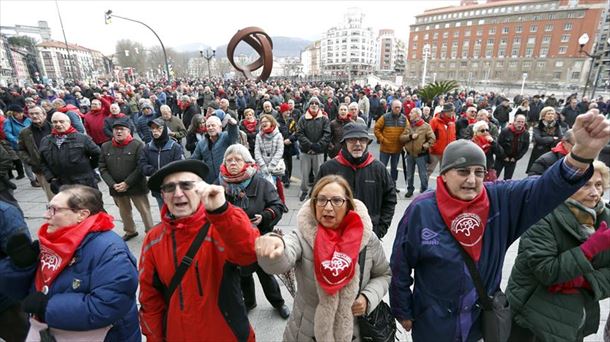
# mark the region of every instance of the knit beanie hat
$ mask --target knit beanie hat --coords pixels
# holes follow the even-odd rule
[[[440,173],[443,174],[451,169],[466,167],[477,165],[486,168],[486,158],[482,149],[472,141],[461,139],[450,143],[445,149],[442,158]]]
[[[310,106],[312,102],[317,102],[319,106],[320,105],[320,101],[317,96],[312,96],[309,100],[307,104],[307,108],[308,107]]]

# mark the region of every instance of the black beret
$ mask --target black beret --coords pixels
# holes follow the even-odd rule
[[[179,172],[191,172],[199,176],[200,178],[205,179],[209,171],[208,167],[203,161],[199,160],[190,159],[181,160],[172,162],[166,165],[157,171],[149,178],[148,182],[148,186],[150,190],[156,192],[160,192],[160,187],[163,181],[168,175]]]

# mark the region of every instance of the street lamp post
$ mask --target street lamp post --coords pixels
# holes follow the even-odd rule
[[[527,79],[528,75],[527,73],[523,73],[522,76],[522,83],[521,88],[520,95],[523,95],[524,91],[524,87],[526,79]]]
[[[203,50],[198,51],[200,52],[201,57],[207,60],[208,75],[208,79],[209,77],[211,79],[210,60],[215,57],[215,50],[210,50],[209,48],[205,50],[205,55]]]
[[[593,67],[595,60],[599,59],[604,53],[603,51],[597,54],[591,54],[584,50],[583,51],[584,46],[588,43],[589,37],[587,33],[583,33],[578,39],[578,43],[580,47],[579,52],[583,53],[591,59],[591,65],[588,71],[584,89],[583,92],[583,96],[587,95],[586,94]],[[592,92],[592,98],[595,93],[595,88],[597,85],[597,79],[596,79],[594,83],[594,88]],[[610,45],[610,36],[606,41],[607,46]],[[599,70],[597,76],[599,76]]]
[[[423,55],[424,61],[422,77],[421,86],[424,87],[425,85],[425,81],[427,69],[427,60],[430,53],[430,46],[429,44],[425,44],[423,47]]]
[[[165,64],[167,75],[167,79],[170,80],[171,78],[168,60],[166,50],[163,43],[157,33],[148,25],[140,21],[112,14],[112,10],[109,10],[105,12],[105,23],[108,24],[111,22],[112,17],[114,17],[125,20],[138,23],[148,28],[156,37],[159,41],[160,44],[163,51]]]

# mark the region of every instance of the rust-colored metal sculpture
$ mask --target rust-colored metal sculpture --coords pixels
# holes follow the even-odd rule
[[[248,79],[255,79],[251,72],[263,67],[260,76],[256,77],[256,81],[266,81],[270,76],[273,65],[273,57],[272,52],[273,44],[271,39],[265,31],[258,27],[248,27],[238,31],[231,39],[227,47],[227,56],[232,66],[241,73]],[[234,60],[234,54],[237,46],[242,41],[243,41],[250,45],[259,55],[259,58],[251,64],[244,66],[237,65]]]

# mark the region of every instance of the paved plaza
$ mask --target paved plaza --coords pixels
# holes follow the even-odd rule
[[[260,285],[256,279],[258,306],[248,314],[259,341],[281,341],[282,335],[286,323],[276,312],[265,298]],[[15,194],[26,216],[26,221],[31,232],[34,236],[44,222],[43,215],[45,210],[46,198],[40,188],[32,188],[26,178],[16,182],[19,186]],[[302,204],[299,200],[300,167],[299,160],[295,160],[291,187],[286,190],[286,204],[290,210],[283,217],[278,226],[286,233],[294,229],[296,225],[296,216]],[[400,162],[398,186],[400,191],[393,221],[388,233],[382,240],[386,255],[389,259],[398,221],[412,200],[404,198],[406,187]],[[104,201],[106,210],[115,217],[115,233],[122,235],[123,233],[118,209],[109,194],[106,184],[100,181],[99,185],[104,195]],[[134,207],[134,216],[140,235],[127,243],[135,256],[139,259],[143,237],[143,225],[138,213]],[[518,243],[514,243],[508,251],[503,271],[502,289],[504,289],[508,280],[516,255]],[[602,341],[602,332],[610,307],[610,300],[604,300],[601,304],[601,320],[598,334],[589,337],[584,341]],[[518,179],[525,177],[525,168],[529,159],[529,152],[518,164],[514,177]],[[159,212],[154,198],[150,195],[150,202],[153,209],[153,220],[159,223]],[[282,285],[282,292],[288,306],[292,307],[293,301],[291,296]],[[399,335],[400,341],[411,341],[409,334],[400,329]],[[373,141],[369,148],[378,158],[379,145]],[[436,173],[430,179],[430,187],[435,187]],[[415,177],[415,188],[419,189],[419,178]],[[414,197],[419,194],[416,190]],[[384,300],[388,301],[387,295]]]

